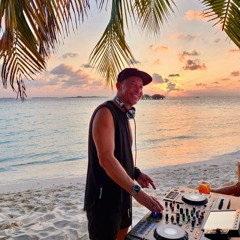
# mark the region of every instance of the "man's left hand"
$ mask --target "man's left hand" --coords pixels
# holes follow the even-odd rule
[[[141,172],[141,173],[138,178],[137,181],[142,188],[149,188],[150,186],[151,185],[153,189],[156,189],[155,185],[152,179],[147,175]]]

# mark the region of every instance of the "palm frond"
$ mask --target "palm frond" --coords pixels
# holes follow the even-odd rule
[[[112,7],[110,20],[101,38],[96,45],[93,50],[90,56],[90,62],[93,66],[97,65],[97,72],[99,76],[106,79],[107,84],[113,87],[117,74],[122,68],[126,63],[131,65],[131,59],[133,59],[133,56],[129,47],[125,39],[124,27],[124,23],[123,19],[124,17],[124,13],[129,6],[127,1],[116,0],[112,2]],[[104,1],[101,1],[100,6],[101,8]]]
[[[134,1],[120,0],[113,0],[112,3],[111,15],[109,23],[100,40],[95,47],[90,56],[90,62],[93,66],[97,65],[97,72],[102,77],[106,79],[107,83],[112,86],[116,79],[117,74],[124,66],[133,64],[134,57],[129,47],[126,42],[124,28],[124,26],[129,27],[129,20],[134,20],[136,24],[141,23],[144,29],[155,32],[159,32],[160,27],[167,18],[170,11],[173,11],[172,5],[174,5],[174,0],[160,0],[138,0]],[[106,1],[100,0],[99,7],[101,10],[105,2]]]
[[[165,22],[167,22],[170,14],[174,12],[173,6],[174,8],[175,4],[174,0],[137,0],[135,4],[136,12],[139,20],[142,25],[143,30],[145,30],[149,33],[151,33],[158,34],[162,28]]]
[[[4,87],[7,87],[8,80],[14,91],[14,82],[18,80],[18,92],[19,90],[19,86],[22,85],[22,79],[23,77],[29,80],[32,79],[31,75],[46,70],[46,59],[54,50],[56,45],[58,44],[59,38],[64,33],[68,35],[69,31],[69,25],[75,22],[77,27],[78,21],[79,21],[84,19],[90,6],[88,0],[61,0],[57,1],[47,0],[1,0],[0,5],[0,29],[3,33],[0,39],[0,57],[3,61],[1,72],[2,79]],[[75,18],[73,21],[72,17],[72,11]],[[19,95],[24,96],[24,94]]]
[[[205,6],[205,15],[206,17],[210,17],[210,21],[215,21],[214,25],[218,24],[222,25],[221,26],[222,31],[225,31],[229,38],[240,48],[240,1],[238,0],[201,0],[201,1]]]

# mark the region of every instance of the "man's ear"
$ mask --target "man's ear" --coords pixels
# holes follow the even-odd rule
[[[117,82],[116,83],[116,87],[118,91],[121,85],[121,83]]]

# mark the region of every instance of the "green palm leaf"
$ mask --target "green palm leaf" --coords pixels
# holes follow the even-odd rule
[[[147,30],[148,33],[151,33],[158,34],[166,21],[168,21],[170,14],[174,12],[173,6],[175,6],[175,4],[173,0],[167,1],[169,0],[163,0],[155,1],[149,0],[145,1],[141,0],[142,1],[136,1],[136,6],[138,18],[140,21],[144,30]]]
[[[117,73],[126,65],[131,65],[134,61],[134,57],[125,39],[124,26],[128,27],[129,20],[131,20],[138,24],[142,25],[142,28],[155,33],[159,32],[161,26],[166,20],[169,13],[173,11],[172,5],[174,1],[166,1],[160,0],[156,1],[149,0],[145,1],[141,0],[131,1],[117,0],[113,0],[112,3],[111,15],[109,23],[100,40],[93,50],[90,56],[90,64],[97,67],[97,73],[106,80],[107,84],[113,86],[113,84],[116,80]],[[104,1],[102,0],[99,5],[100,9],[103,7]]]
[[[121,69],[125,62],[129,62],[133,57],[132,53],[131,53],[130,49],[125,40],[124,25],[123,19],[124,15],[124,9],[129,7],[128,2],[117,0],[112,2],[112,8],[110,20],[105,31],[104,32],[101,38],[93,50],[90,56],[90,64],[97,65],[97,72],[101,77],[106,79],[107,83],[112,86],[116,78],[117,72]],[[103,2],[101,2],[100,7],[101,9]]]
[[[201,0],[201,1],[205,6],[205,16],[211,18],[211,20],[217,22],[213,25],[220,24],[223,31],[225,31],[229,38],[240,48],[240,1],[238,0]]]
[[[31,76],[38,72],[41,72],[46,69],[46,59],[54,49],[58,41],[59,36],[64,34],[68,35],[69,31],[69,24],[73,25],[72,12],[75,17],[75,23],[78,19],[82,21],[89,6],[88,0],[60,0],[56,1],[50,0],[1,0],[0,5],[0,30],[4,30],[0,42],[0,56],[3,61],[1,75],[4,87],[7,87],[8,80],[13,89],[15,90],[14,85],[15,80],[18,80],[18,91],[24,88],[22,79],[23,77],[30,80],[34,78]],[[24,94],[20,94],[20,96],[24,96]]]

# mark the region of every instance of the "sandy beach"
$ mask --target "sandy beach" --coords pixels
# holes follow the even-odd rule
[[[87,226],[87,222],[83,208],[85,181],[85,177],[71,179],[56,179],[40,181],[34,181],[8,186],[0,186],[0,239],[28,240],[29,239],[58,240],[64,239],[75,240],[88,240]],[[165,194],[173,187],[183,186],[196,189],[199,180],[204,180],[209,181],[212,188],[229,185],[237,181],[237,167],[238,158],[230,163],[224,159],[220,160],[208,161],[191,164],[185,164],[168,167],[164,167],[146,170],[144,172],[149,174],[155,182],[157,190],[147,189],[147,191],[160,199]],[[137,223],[148,211],[134,200],[133,203],[133,225]]]

